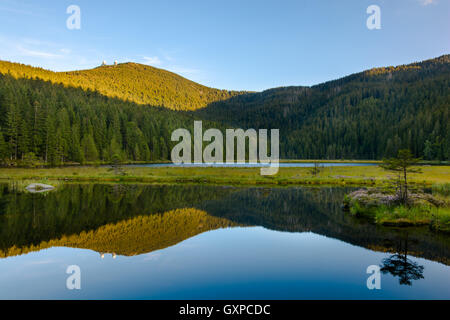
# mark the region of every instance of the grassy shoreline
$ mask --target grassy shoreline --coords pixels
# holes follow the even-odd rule
[[[448,233],[450,234],[450,198],[448,194],[449,184],[440,189],[433,190],[433,194],[426,193],[419,191],[408,193],[408,199],[406,203],[403,202],[398,194],[393,191],[380,188],[364,188],[356,190],[345,196],[343,203],[344,210],[357,217],[367,218],[375,224],[392,227],[407,227],[428,226],[431,230]]]
[[[255,168],[173,167],[125,167],[125,175],[116,175],[109,167],[71,167],[30,169],[16,168],[0,168],[0,182],[12,182],[20,188],[34,182],[40,182],[57,186],[68,183],[137,183],[160,184],[192,184],[215,185],[280,187],[297,186],[325,186],[366,187],[371,190],[387,190],[395,176],[379,167],[373,166],[349,166],[327,167],[322,168],[318,174],[313,175],[309,167],[287,167],[279,168],[278,174],[273,176],[261,176],[259,168]],[[448,206],[441,208],[434,208],[430,206],[415,206],[409,207],[393,206],[377,206],[370,208],[354,208],[356,215],[368,217],[377,224],[393,227],[399,227],[429,225],[432,230],[450,232],[450,211]],[[438,191],[447,200],[450,187],[450,166],[420,166],[422,173],[414,173],[409,175],[409,183],[412,188],[431,188]]]
[[[343,166],[341,167],[325,167],[316,175],[311,174],[311,168],[301,167],[292,168],[288,167],[280,168],[278,174],[273,176],[261,176],[259,168],[214,168],[210,167],[204,168],[194,167],[188,168],[164,167],[160,168],[150,167],[125,167],[126,175],[117,175],[107,167],[72,167],[28,169],[22,168],[0,168],[0,180],[28,180],[37,182],[48,181],[61,181],[124,182],[167,183],[194,183],[227,185],[322,185],[363,186],[381,186],[389,184],[393,178],[392,174],[376,166]],[[411,174],[410,181],[412,185],[429,186],[450,183],[450,166],[421,166],[423,174]]]
[[[296,163],[317,163],[322,164],[326,163],[341,164],[379,164],[383,162],[380,160],[357,160],[347,159],[329,160],[317,159],[319,160],[311,159],[283,159],[278,162],[281,163],[289,164]],[[99,166],[106,166],[112,164],[108,161],[88,161],[83,164],[78,163],[74,162],[67,162],[58,167],[67,168],[79,167],[92,166],[94,167]],[[124,165],[146,165],[169,164],[174,164],[169,160],[141,161],[136,161],[128,160],[121,163]],[[422,160],[417,165],[450,166],[450,161],[426,160]],[[37,161],[32,165],[36,168],[45,168],[47,169],[52,168],[43,162]],[[25,169],[31,166],[22,166],[18,164],[9,166],[11,167],[5,166],[0,167],[1,168],[23,168]]]
[[[427,226],[432,230],[450,234],[450,209],[448,206],[438,207],[427,205],[403,206],[405,205],[387,206],[383,205],[378,207],[368,208],[366,207],[353,205],[351,208],[351,214],[371,219],[374,223],[385,226],[392,227],[410,227]]]

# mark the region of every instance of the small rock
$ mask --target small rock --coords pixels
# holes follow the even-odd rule
[[[36,193],[45,192],[55,189],[53,188],[56,188],[50,185],[38,183],[32,183],[26,187],[26,190],[32,193]]]

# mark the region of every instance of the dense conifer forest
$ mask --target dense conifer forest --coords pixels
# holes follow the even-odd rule
[[[283,158],[318,159],[379,159],[396,155],[399,149],[410,149],[416,157],[422,157],[427,160],[448,160],[450,156],[450,134],[449,121],[450,99],[450,54],[438,58],[405,66],[372,69],[337,80],[311,87],[287,87],[273,89],[258,93],[247,93],[222,102],[216,102],[209,107],[195,112],[201,117],[227,123],[231,126],[255,128],[280,128],[280,153]]]
[[[113,98],[109,98],[92,91],[65,87],[40,80],[16,79],[8,75],[0,75],[0,155],[4,162],[30,164],[40,160],[51,165],[58,165],[70,162],[81,163],[112,160],[115,155],[122,161],[129,160],[138,161],[169,160],[172,145],[170,137],[172,131],[180,127],[190,127],[192,122],[189,116],[160,107],[143,106]]]
[[[166,71],[136,64],[124,64],[116,66],[106,66],[84,71],[58,73],[7,62],[0,62],[0,159],[3,164],[18,164],[28,165],[39,162],[54,165],[102,161],[109,162],[115,158],[134,161],[151,161],[170,160],[170,151],[174,144],[170,140],[171,131],[181,127],[191,129],[194,119],[203,119],[217,128],[280,128],[280,154],[284,159],[379,159],[395,155],[399,149],[409,148],[415,156],[430,160],[450,160],[449,108],[450,104],[450,54],[434,59],[409,65],[374,69],[311,87],[288,87],[272,89],[257,93],[224,91],[205,87]]]

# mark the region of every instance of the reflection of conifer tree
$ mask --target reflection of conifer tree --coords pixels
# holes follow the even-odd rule
[[[408,252],[408,237],[404,241],[404,246],[402,249],[402,242],[400,239],[399,248],[399,252],[389,257],[382,260],[382,264],[381,271],[384,274],[390,273],[395,277],[399,277],[399,283],[402,285],[407,285],[411,286],[413,280],[418,280],[424,278],[423,273],[424,267],[411,260],[407,258]]]

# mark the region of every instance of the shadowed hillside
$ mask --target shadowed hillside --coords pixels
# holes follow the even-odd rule
[[[440,57],[421,62],[394,67],[376,68],[310,87],[288,87],[276,88],[256,93],[249,93],[211,104],[208,108],[195,111],[196,116],[224,123],[234,127],[251,128],[280,128],[280,156],[285,159],[379,159],[396,155],[398,150],[404,148],[410,149],[415,156],[430,160],[446,160],[450,158],[450,131],[449,125],[450,95],[450,55],[445,55]]]
[[[298,187],[285,189],[281,188],[251,188],[228,194],[222,198],[203,202],[199,208],[208,212],[213,215],[241,224],[262,226],[272,230],[290,232],[311,232],[377,251],[395,253],[399,243],[407,241],[409,245],[409,254],[450,265],[450,238],[448,234],[437,234],[427,228],[411,228],[401,229],[379,226],[352,216],[342,210],[342,199],[352,188],[334,188],[325,187],[317,188]]]

